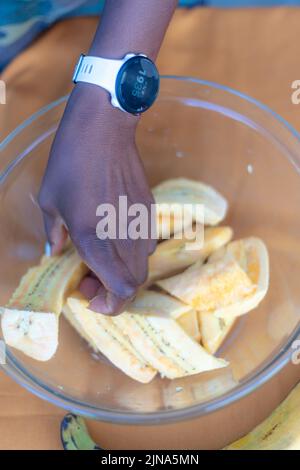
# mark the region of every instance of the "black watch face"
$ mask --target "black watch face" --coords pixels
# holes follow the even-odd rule
[[[124,63],[118,74],[116,84],[116,92],[118,100],[123,109],[128,112],[134,114],[140,114],[147,110],[154,102],[157,96],[159,89],[159,76],[158,71],[154,63],[148,58],[140,56],[135,56]]]

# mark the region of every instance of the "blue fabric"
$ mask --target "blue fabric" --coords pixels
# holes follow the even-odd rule
[[[12,58],[32,42],[34,38],[58,20],[74,16],[95,15],[99,15],[103,7],[105,0],[0,0],[0,70],[4,68]]]
[[[101,13],[105,0],[0,0],[0,71],[17,54],[32,42],[34,38],[56,21],[62,19],[75,16],[98,15]],[[289,5],[300,5],[300,0],[179,0],[179,7],[186,7],[205,6],[224,7],[264,6]]]

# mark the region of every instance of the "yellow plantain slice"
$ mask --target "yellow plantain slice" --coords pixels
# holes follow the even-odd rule
[[[70,324],[77,332],[89,345],[94,351],[95,353],[99,353],[99,349],[95,340],[95,339],[94,335],[90,335],[83,327],[82,329],[81,323],[71,309],[67,301],[63,307],[62,313],[67,320]],[[76,297],[74,298],[83,299],[80,292],[75,290],[70,298]]]
[[[88,309],[88,301],[79,293],[74,293],[68,299],[65,307],[63,313],[80,335],[90,343],[94,350],[100,352],[104,355],[118,368],[130,377],[142,383],[147,383],[151,381],[156,374],[156,370],[152,368],[134,346],[126,335],[112,317],[96,313]]]
[[[203,265],[199,263],[194,264],[184,272],[176,276],[157,282],[161,288],[200,311],[205,311],[213,313],[219,317],[234,317],[242,315],[257,307],[266,294],[269,283],[269,266],[268,253],[265,245],[259,238],[250,238],[234,242],[214,253],[209,258],[207,264]]]
[[[226,367],[228,364],[225,360],[216,358],[205,351],[205,349],[187,335],[183,329],[179,326],[175,320],[156,316],[144,316],[125,313],[118,317],[114,317],[114,321],[130,339],[132,343],[150,365],[160,372],[161,376],[171,379],[197,374],[206,371]]]
[[[190,307],[186,304],[164,293],[148,290],[141,290],[136,297],[131,303],[128,307],[130,313],[134,313],[144,315],[150,315],[159,316],[176,319],[181,316],[186,312],[190,311]]]
[[[186,268],[197,261],[201,261],[204,262],[212,253],[228,243],[232,238],[233,232],[231,228],[226,226],[222,227],[210,227],[205,229],[204,234],[204,243],[202,248],[199,248],[191,249],[191,244],[193,240],[188,240],[183,237],[180,239],[173,238],[162,242],[158,245],[155,251],[149,258],[149,272],[147,285],[149,285],[156,280],[171,276],[175,274],[181,270]],[[196,232],[194,240],[197,239]]]
[[[213,263],[221,259],[233,257],[247,274],[252,283],[256,286],[255,292],[250,296],[241,302],[231,306],[228,308],[221,308],[215,312],[218,317],[226,317],[239,316],[248,312],[258,306],[265,296],[268,290],[269,284],[269,258],[268,251],[265,244],[261,239],[254,237],[250,237],[229,243],[227,246],[212,254],[208,261],[209,263]]]
[[[15,348],[36,360],[47,361],[54,355],[58,344],[58,318],[66,297],[79,283],[83,276],[87,273],[88,269],[82,262],[74,248],[69,247],[61,256],[43,257],[39,265],[30,269],[22,278],[20,284],[9,301],[6,307],[2,308],[1,324],[4,340],[6,344]]]
[[[109,317],[93,312],[87,308],[88,302],[78,293],[74,293],[67,299],[67,309],[63,310],[68,320],[72,314],[71,323],[80,334],[97,350],[106,356],[113,364],[135,380],[146,383],[152,379],[158,370],[163,377],[176,378],[226,366],[227,362],[216,358],[207,353],[202,347],[189,337],[174,319],[148,314],[138,314],[128,311],[116,317]]]
[[[157,237],[159,239],[168,239],[175,233],[179,232],[183,232],[183,230],[191,225],[191,221],[189,218],[185,218],[180,215],[177,216],[176,215],[176,211],[172,211],[170,206],[166,206],[160,205],[158,209],[156,206],[156,215]],[[180,209],[180,214],[181,214],[181,207]],[[168,209],[168,211],[165,210]]]
[[[172,295],[178,298],[197,310],[215,312],[219,309],[238,303],[255,292],[256,287],[238,263],[231,257],[225,257],[217,261],[204,264],[200,263],[196,263],[180,274],[157,282],[157,285]]]
[[[201,338],[201,333],[199,328],[198,315],[196,310],[192,309],[186,313],[180,316],[177,320],[177,322],[186,333],[192,338],[196,341],[199,342]]]
[[[233,326],[236,321],[235,317],[218,318],[216,315],[209,312],[198,312],[200,335],[201,333],[201,341],[206,350],[212,354],[215,354],[233,327]]]
[[[210,186],[203,183],[183,178],[177,178],[164,181],[152,189],[156,205],[157,223],[162,238],[170,222],[169,216],[170,206],[175,205],[183,206],[188,204],[192,205],[191,210],[192,218],[202,224],[202,220],[198,220],[196,208],[198,204],[203,205],[204,213],[204,221],[205,225],[216,225],[222,221],[225,217],[227,212],[228,204],[223,196]],[[171,234],[173,233],[176,220],[180,222],[180,214],[175,214],[173,218],[171,217]]]

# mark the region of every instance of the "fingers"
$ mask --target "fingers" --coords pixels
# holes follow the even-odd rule
[[[75,246],[83,260],[97,277],[102,285],[113,297],[109,295],[103,300],[99,301],[105,310],[110,313],[115,313],[114,308],[123,302],[129,301],[136,295],[139,285],[128,269],[119,255],[114,245],[115,240],[99,240],[95,234],[91,235],[87,233],[70,230],[70,234]],[[82,288],[92,293],[96,283],[90,280],[83,283]],[[102,290],[95,295],[102,296]],[[119,299],[117,303],[116,299]]]
[[[89,308],[90,309],[98,313],[100,313],[113,316],[113,315],[117,315],[121,313],[125,310],[126,305],[128,304],[129,300],[120,299],[119,297],[115,295],[111,292],[106,290],[104,287],[100,285],[96,296],[90,301]]]
[[[89,300],[93,299],[97,294],[98,289],[100,284],[99,280],[94,277],[90,275],[89,275],[83,279],[80,284],[79,287],[80,292]]]
[[[59,254],[62,250],[68,237],[68,233],[63,223],[62,219],[58,216],[53,216],[48,213],[43,212],[43,214],[45,229],[48,241],[51,247],[51,255],[55,255]]]
[[[116,244],[116,248],[119,255],[125,265],[138,285],[141,286],[146,280],[148,276],[148,240],[142,240],[118,240]]]
[[[141,204],[132,205],[129,210],[130,224],[134,223],[131,234],[130,233],[130,228],[127,227],[128,237],[125,239],[119,239],[116,244],[117,251],[120,257],[128,268],[133,277],[134,277],[139,285],[144,284],[148,276],[148,258],[155,250],[157,242],[156,238],[151,238],[153,233],[156,235],[156,215],[152,213],[151,206],[152,199],[149,195],[150,202],[143,206],[143,210],[138,206]],[[143,211],[146,207],[147,211]],[[132,208],[134,212],[130,212]]]
[[[148,244],[148,256],[150,256],[155,250],[157,246],[157,240],[156,238],[154,239],[149,239]]]
[[[87,276],[86,278],[82,280],[80,284],[79,289],[84,296],[91,301],[88,308],[98,313],[110,315],[117,315],[123,311],[128,301],[120,298],[116,296],[112,293],[106,290],[106,289],[99,281],[99,280],[91,276]]]

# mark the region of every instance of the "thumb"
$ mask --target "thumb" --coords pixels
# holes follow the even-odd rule
[[[98,313],[101,313],[107,315],[118,315],[124,311],[126,306],[129,302],[129,299],[122,299],[120,298],[112,292],[108,291],[104,286],[100,284],[97,291],[95,296],[90,302],[88,308]]]
[[[54,216],[48,213],[43,212],[43,215],[46,234],[48,241],[51,247],[51,256],[59,254],[62,250],[68,237],[68,233],[62,219],[59,215]]]

